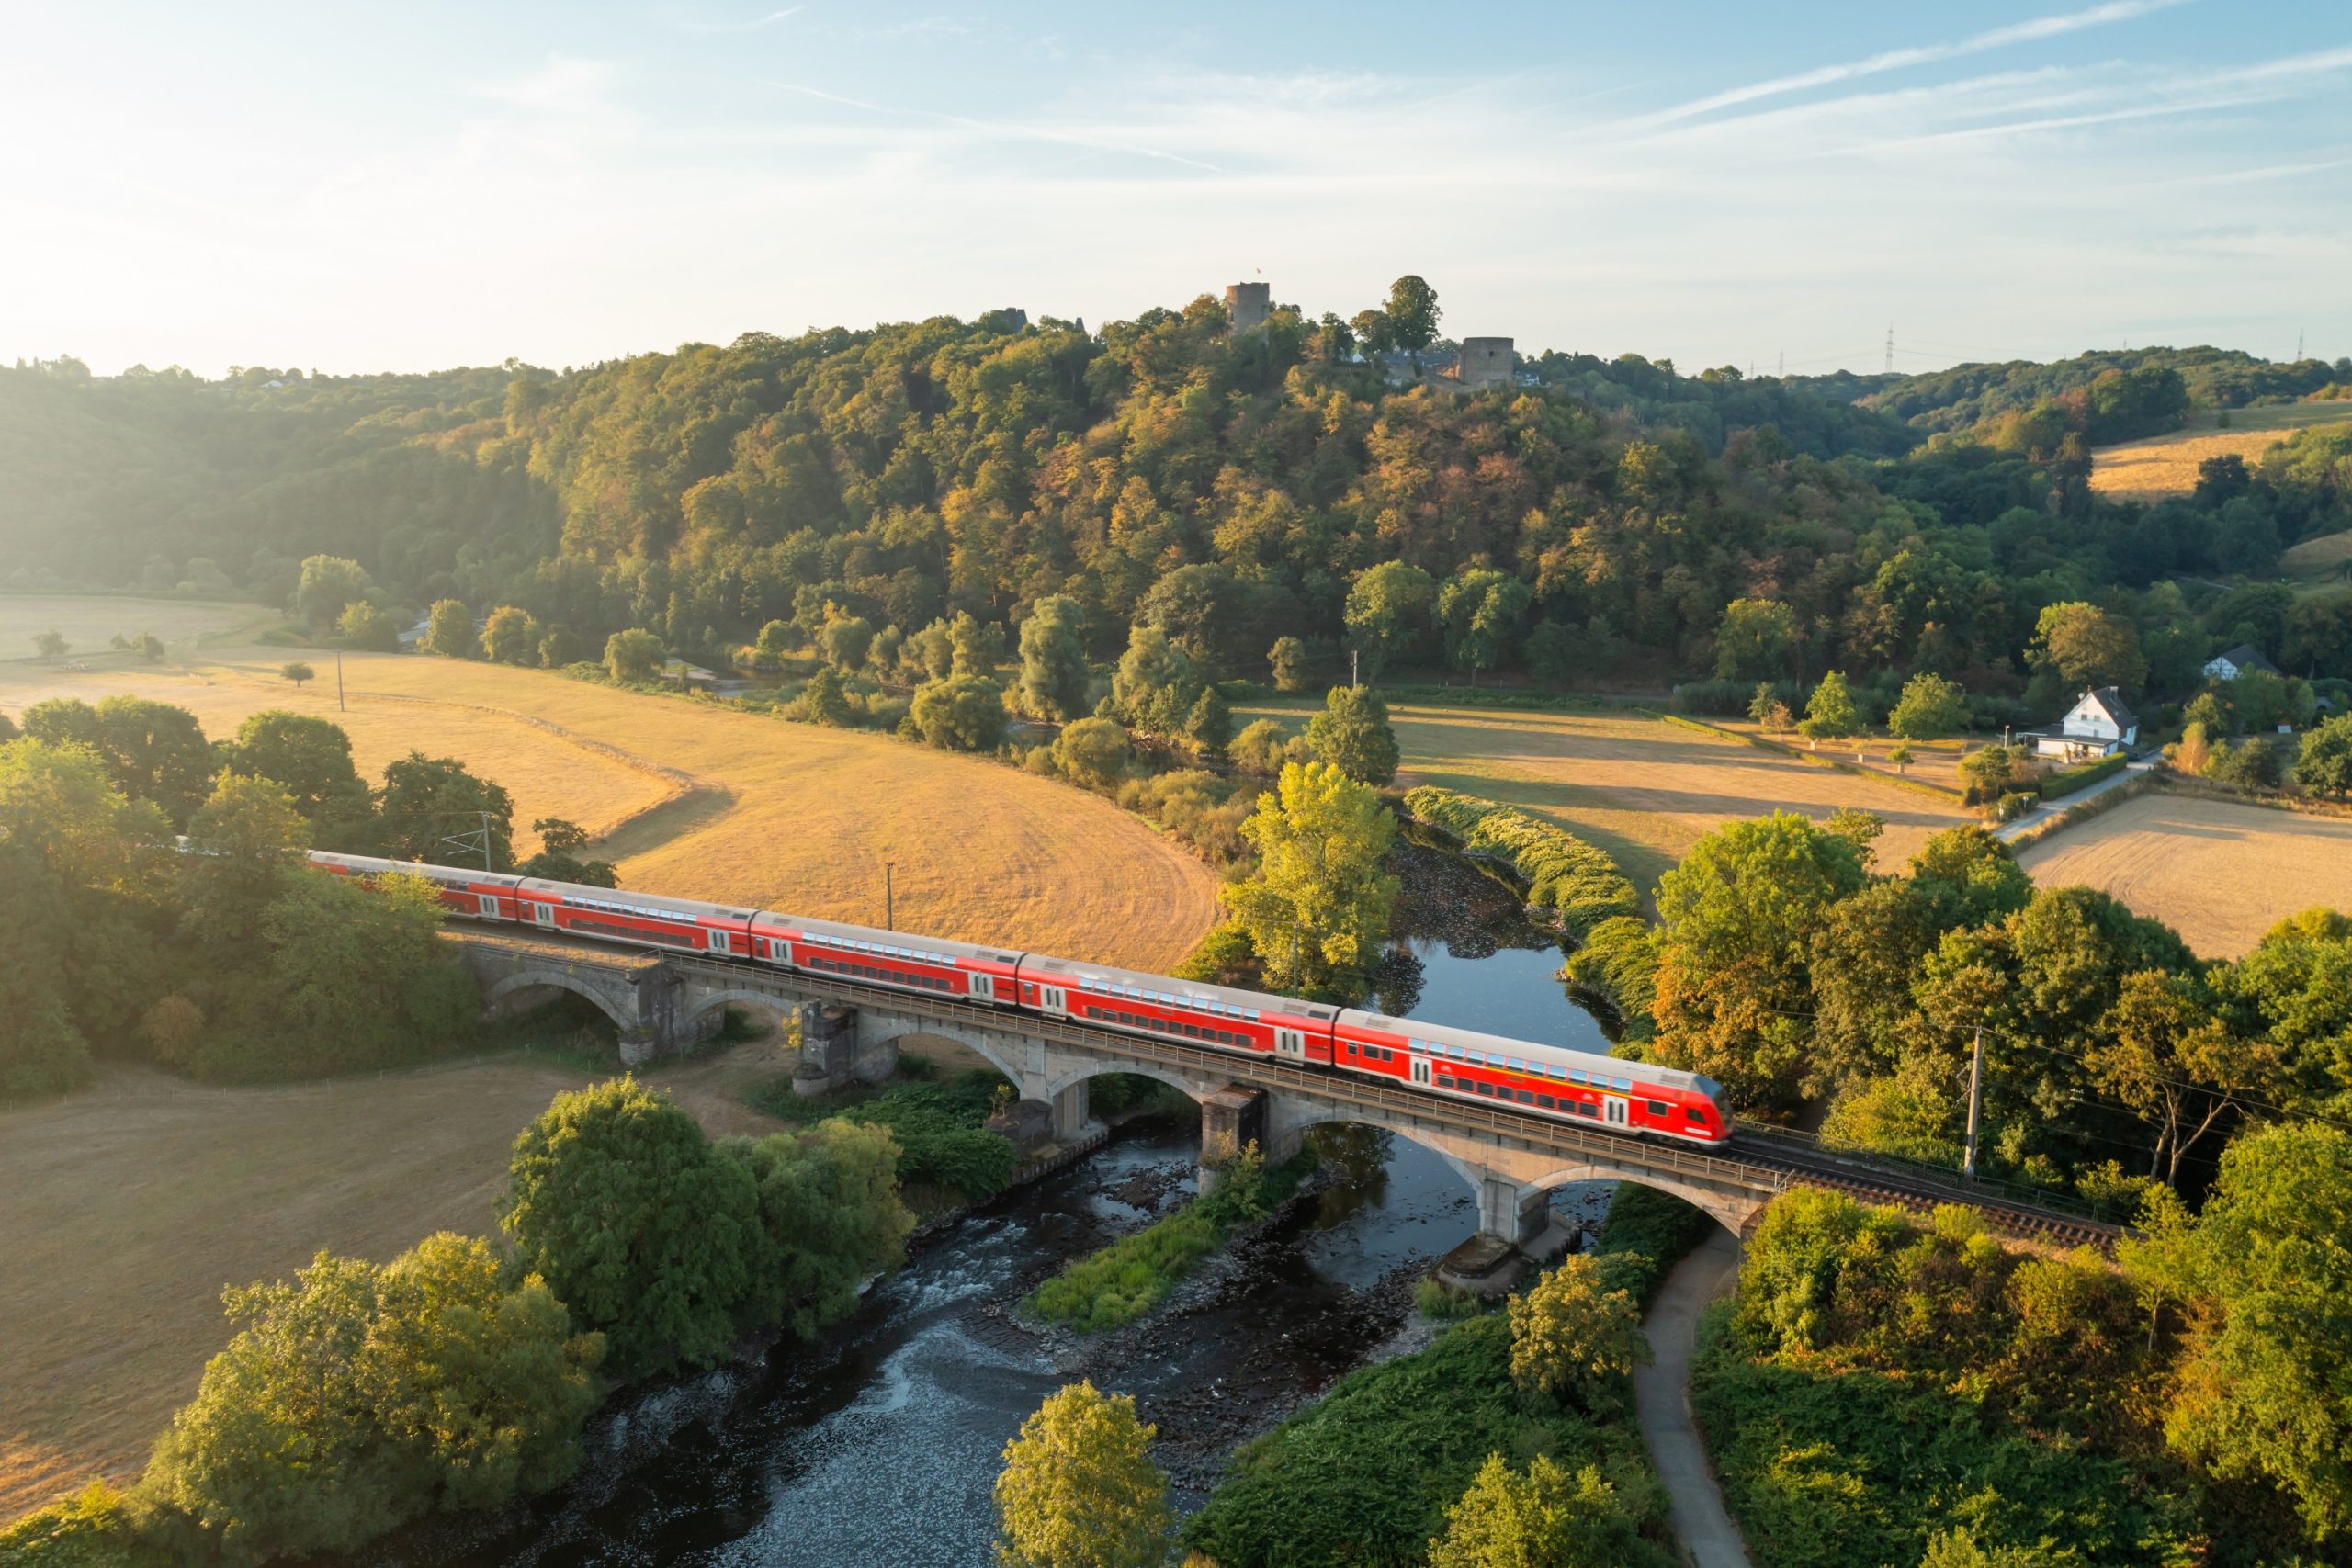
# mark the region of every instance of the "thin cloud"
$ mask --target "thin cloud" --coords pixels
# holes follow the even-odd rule
[[[585,114],[605,110],[606,90],[619,73],[612,62],[555,54],[541,69],[520,77],[480,85],[474,89],[482,98],[550,114]]]
[[[1871,75],[2057,37],[2087,28],[2124,21],[2177,5],[2186,0],[2111,0],[2086,10],[2038,18],[1990,29],[1954,42],[1892,50],[1855,62],[1843,62],[1744,85],[1629,120],[1633,128],[1650,128],[1705,115],[1718,109]]]
[[[1106,138],[1086,131],[1053,130],[1008,122],[986,120],[933,110],[896,107],[791,83],[772,80],[765,85],[818,100],[840,104],[876,114],[927,119],[994,137],[1040,141],[1163,161],[1215,174],[1225,173],[1218,165],[1161,149]]]
[[[673,12],[663,13],[665,19],[685,31],[703,34],[740,34],[761,30],[800,13],[806,6],[795,6],[767,13],[756,17],[736,21],[702,19]]]

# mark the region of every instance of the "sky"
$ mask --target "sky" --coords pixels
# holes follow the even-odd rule
[[[1448,335],[1512,335],[1520,345],[1805,373],[1848,368],[1905,370],[2163,342],[2352,356],[2352,5],[2343,0],[2059,0],[2048,5],[1648,0],[1647,4],[952,5],[951,0],[650,0],[650,4],[133,5],[0,0],[0,361],[74,354],[107,375],[132,364],[407,371],[517,359],[559,367],[690,343],[1017,307],[1097,325],[1263,277],[1278,301],[1352,315],[1408,271],[1438,288]]]

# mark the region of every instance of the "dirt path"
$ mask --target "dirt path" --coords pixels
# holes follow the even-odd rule
[[[1739,1243],[1720,1227],[1672,1270],[1644,1324],[1656,1358],[1652,1365],[1635,1370],[1636,1413],[1651,1459],[1669,1495],[1673,1522],[1696,1568],[1749,1568],[1750,1560],[1742,1537],[1726,1511],[1705,1445],[1696,1427],[1689,1404],[1689,1377],[1698,1320],[1708,1304],[1732,1286],[1740,1260]]]

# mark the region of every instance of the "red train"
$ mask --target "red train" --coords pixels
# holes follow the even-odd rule
[[[1046,956],[671,897],[389,860],[312,852],[311,863],[338,875],[412,874],[433,882],[451,914],[470,919],[513,923],[599,941],[704,954],[831,976],[858,984],[926,992],[978,1006],[1068,1019],[1091,1025],[1390,1079],[1418,1091],[1476,1100],[1614,1132],[1717,1144],[1732,1136],[1733,1118],[1722,1086],[1703,1076],[1460,1029]]]

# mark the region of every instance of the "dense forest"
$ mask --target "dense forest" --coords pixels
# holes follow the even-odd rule
[[[2352,611],[2211,580],[2262,575],[2291,544],[2352,525],[2352,439],[2305,430],[2255,464],[2222,463],[2192,497],[2152,506],[2105,501],[2088,488],[2088,444],[2176,424],[2194,403],[2327,392],[2352,367],[2273,366],[2214,351],[2141,351],[1844,387],[1554,353],[1524,360],[1516,387],[1467,393],[1378,344],[1401,341],[1376,312],[1314,320],[1292,307],[1242,335],[1210,298],[1101,329],[997,316],[737,339],[554,373],[526,367],[334,379],[255,368],[211,382],[175,371],[96,378],[71,359],[0,369],[0,543],[16,589],[100,584],[290,599],[305,557],[356,559],[390,612],[456,598],[479,614],[511,604],[582,651],[628,627],[715,661],[775,622],[808,639],[843,617],[908,634],[962,613],[1010,631],[1048,597],[1074,601],[1087,652],[1115,658],[1136,623],[1159,626],[1210,673],[1261,676],[1280,637],[1328,671],[1345,647],[1410,666],[1581,684],[1938,671],[1987,701],[2043,705],[2064,693],[2027,690],[2037,624],[2051,604],[2094,603],[2146,643],[2127,690],[2184,691],[2208,650],[2250,640],[2294,674],[2344,675],[2352,658]]]

